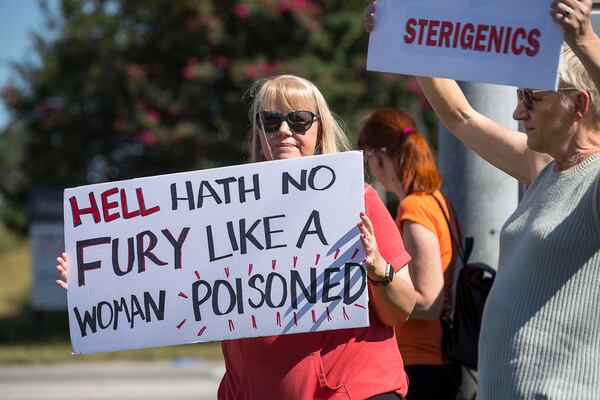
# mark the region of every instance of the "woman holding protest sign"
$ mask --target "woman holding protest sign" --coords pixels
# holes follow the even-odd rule
[[[552,2],[550,14],[563,31],[565,40],[558,75],[558,87],[556,91],[519,88],[513,117],[523,124],[525,132],[513,131],[487,118],[473,109],[456,83],[452,80],[420,77],[419,83],[440,119],[448,129],[468,146],[489,162],[529,186],[524,198],[501,230],[498,272],[485,306],[479,344],[479,397],[483,399],[598,399],[600,380],[600,302],[599,271],[600,259],[600,39],[593,30],[590,18],[592,0],[558,0]],[[373,3],[365,12],[365,26],[370,32],[374,27],[376,10]]]
[[[396,399],[406,394],[407,384],[400,355],[396,348],[392,326],[405,322],[414,305],[414,293],[406,265],[410,258],[403,245],[392,219],[374,190],[369,186],[365,186],[365,213],[361,213],[359,225],[362,243],[365,251],[371,303],[370,327],[229,341],[223,343],[227,372],[219,389],[219,399],[312,399],[317,398],[340,399]],[[333,117],[322,94],[311,82],[297,76],[283,75],[257,82],[249,92],[252,102],[249,114],[252,123],[251,138],[251,161],[282,159],[338,152],[350,149],[346,137]]]
[[[416,304],[410,320],[396,328],[396,337],[410,383],[407,399],[412,400],[446,399],[455,400],[461,381],[461,367],[446,360],[442,352],[442,313],[449,308],[452,280],[453,264],[456,260],[446,216],[451,217],[451,208],[444,195],[440,192],[441,178],[436,167],[433,152],[409,115],[398,109],[380,109],[368,117],[359,134],[358,147],[364,150],[369,169],[374,177],[390,192],[395,193],[400,200],[396,221],[407,249],[412,257],[409,268],[416,294]]]
[[[410,259],[394,222],[373,188],[365,184],[364,193],[365,211],[356,216],[361,242],[366,256],[362,264],[366,266],[370,301],[370,327],[231,340],[221,342],[227,370],[218,390],[218,399],[289,399],[310,400],[318,398],[327,399],[401,399],[406,394],[408,385],[401,357],[396,344],[393,327],[401,324],[407,319],[415,304],[415,295],[406,264]],[[248,92],[252,100],[249,114],[251,125],[250,161],[278,160],[345,151],[350,149],[346,136],[334,118],[324,98],[314,84],[302,78],[291,75],[281,75],[259,81]],[[58,259],[57,269],[62,279],[56,282],[66,289],[66,257],[63,253]]]

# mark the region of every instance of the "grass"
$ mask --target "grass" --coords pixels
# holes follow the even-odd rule
[[[183,358],[188,359],[200,359],[213,361],[223,359],[219,343],[204,343],[145,349],[83,355],[72,355],[70,343],[66,341],[52,343],[35,343],[4,345],[0,345],[0,365],[55,363],[78,362],[127,361],[153,361]]]
[[[0,252],[0,270],[3,278],[0,281],[0,319],[17,315],[28,301],[30,289],[31,275],[31,260],[29,248],[26,242],[14,239],[13,246]]]
[[[145,361],[162,360],[178,358],[193,358],[209,360],[221,360],[222,356],[219,342],[194,344],[86,355],[71,355],[71,349],[68,328],[68,319],[66,311],[38,313],[32,310],[29,303],[31,283],[31,264],[30,249],[27,241],[9,236],[4,232],[0,232],[0,304],[0,365],[67,362],[98,361],[122,361],[126,360]]]

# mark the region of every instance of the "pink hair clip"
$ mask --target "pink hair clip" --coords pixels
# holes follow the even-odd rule
[[[408,128],[403,128],[402,132],[404,136],[408,135],[410,133],[415,130],[412,128],[410,128],[406,127]]]

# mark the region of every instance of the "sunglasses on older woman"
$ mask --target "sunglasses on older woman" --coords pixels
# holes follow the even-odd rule
[[[302,110],[297,110],[291,112],[286,115],[277,112],[267,111],[261,111],[256,114],[256,123],[262,128],[265,133],[272,133],[277,131],[280,127],[283,121],[285,121],[292,132],[302,134],[310,129],[315,119],[320,117],[318,115],[310,111]]]
[[[536,94],[548,92],[554,92],[550,90],[539,90],[521,89],[517,89],[517,95],[518,101],[523,103],[523,104],[528,111],[532,111],[534,107],[534,100],[533,96]],[[580,90],[574,87],[567,87],[565,88],[558,88],[556,92],[567,91],[575,91]]]

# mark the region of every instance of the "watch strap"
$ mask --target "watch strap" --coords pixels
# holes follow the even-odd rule
[[[373,286],[385,286],[391,283],[393,279],[394,271],[394,270],[393,266],[389,263],[387,263],[386,268],[385,277],[378,281],[376,280],[370,279],[367,274],[367,278],[369,281]]]

